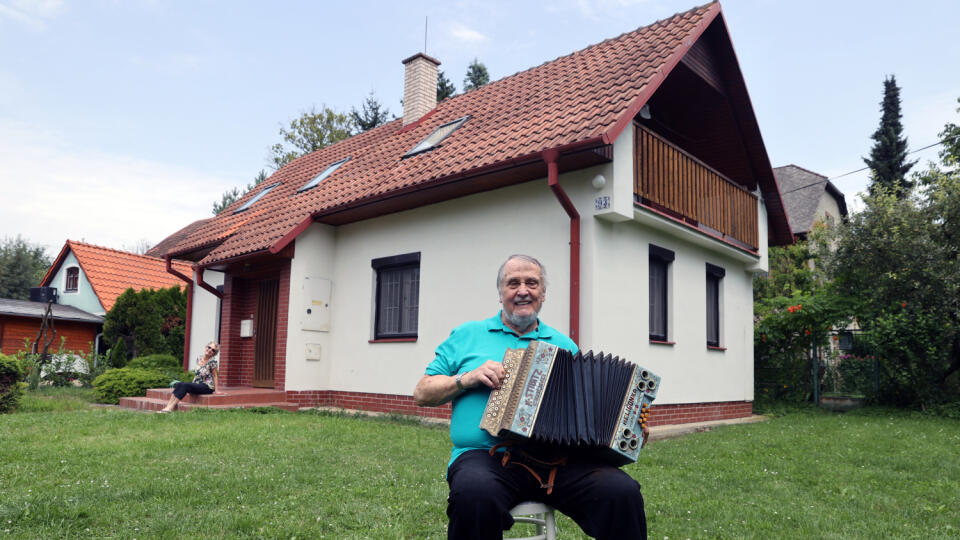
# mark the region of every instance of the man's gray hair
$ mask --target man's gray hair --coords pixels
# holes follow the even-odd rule
[[[545,291],[547,287],[547,273],[544,265],[534,257],[523,254],[513,254],[508,257],[500,266],[498,270],[497,281],[496,287],[499,293],[504,276],[504,269],[507,263],[513,260],[518,260],[536,265],[540,271],[542,291]]]

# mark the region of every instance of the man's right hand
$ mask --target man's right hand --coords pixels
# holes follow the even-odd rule
[[[471,388],[482,384],[492,389],[499,389],[506,375],[502,363],[491,360],[489,360],[477,368],[465,374],[461,379],[462,385],[466,388]]]

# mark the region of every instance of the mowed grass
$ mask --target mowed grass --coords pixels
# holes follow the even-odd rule
[[[445,538],[446,532],[444,467],[450,453],[446,429],[400,419],[355,417],[311,412],[197,411],[166,416],[86,406],[79,409],[0,415],[0,538],[178,538]],[[732,426],[650,444],[637,463],[624,469],[642,483],[651,538],[957,538],[960,534],[960,422],[877,410],[839,414],[797,412],[759,424]],[[573,522],[560,517],[560,538],[585,538]],[[510,534],[531,531],[518,526]]]

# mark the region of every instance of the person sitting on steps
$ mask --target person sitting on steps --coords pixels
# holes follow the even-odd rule
[[[221,395],[218,377],[218,359],[219,345],[215,342],[209,342],[206,347],[203,356],[198,359],[198,366],[193,382],[177,382],[170,398],[165,407],[157,412],[162,413],[169,413],[175,410],[186,394],[197,395],[210,394]]]

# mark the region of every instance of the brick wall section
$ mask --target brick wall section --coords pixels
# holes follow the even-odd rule
[[[338,391],[286,391],[286,400],[302,407],[314,407],[321,406],[389,413],[396,413],[415,416],[449,419],[451,412],[450,404],[439,407],[419,407],[415,405],[412,396]],[[658,405],[651,407],[649,426],[689,423],[747,417],[752,416],[752,402],[736,401],[728,402]]]
[[[256,314],[260,279],[279,279],[279,288],[274,373],[274,389],[284,390],[290,278],[290,260],[283,259],[259,265],[247,272],[251,278],[241,278],[232,272],[227,272],[225,276],[222,310],[223,316],[222,323],[221,376],[225,377],[225,385],[230,386],[251,386],[253,378],[255,338],[240,338],[240,322]]]
[[[41,319],[0,315],[0,353],[7,355],[12,355],[24,348],[24,340],[28,338],[31,342],[36,338],[42,323]],[[64,345],[65,350],[88,354],[92,349],[94,340],[100,325],[95,323],[83,323],[75,321],[54,321],[55,337],[50,347],[50,352],[55,352],[59,349],[62,337],[66,338]]]

